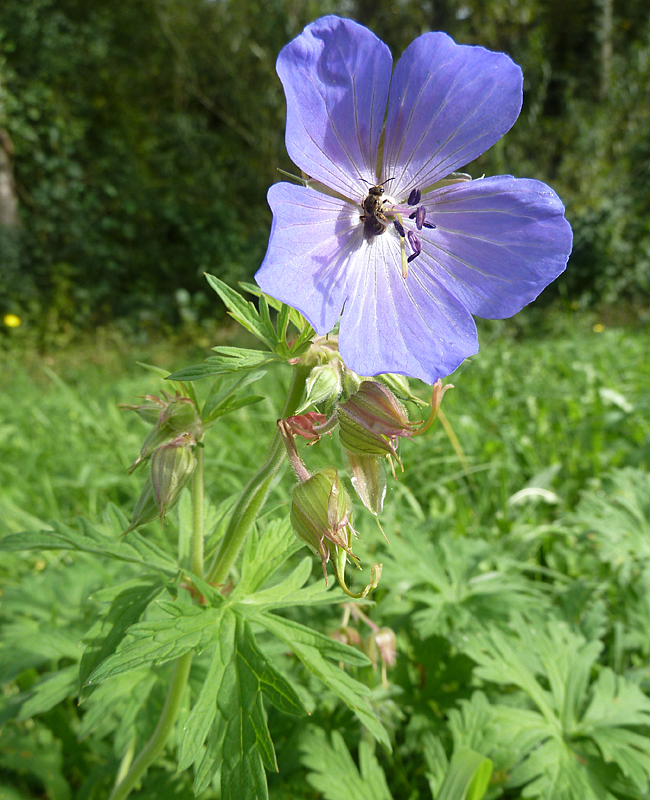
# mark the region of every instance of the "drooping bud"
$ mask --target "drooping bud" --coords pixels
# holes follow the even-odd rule
[[[373,670],[377,668],[379,659],[381,662],[382,685],[388,689],[387,668],[392,668],[395,663],[397,655],[396,644],[396,637],[394,631],[389,628],[384,628],[378,629],[374,626],[373,632],[363,639],[362,649],[372,662]]]
[[[141,526],[153,521],[160,516],[150,476],[147,476],[147,480],[135,506],[129,527],[125,530],[123,535],[125,535]]]
[[[393,629],[385,627],[378,630],[374,635],[374,639],[378,649],[381,660],[388,667],[393,667],[396,661],[397,656],[396,643],[396,636]]]
[[[202,428],[200,416],[193,402],[190,398],[177,395],[173,397],[164,394],[164,400],[151,395],[145,397],[149,402],[140,406],[126,405],[120,405],[121,408],[134,410],[144,418],[155,422],[155,426],[146,438],[142,446],[139,456],[131,465],[128,470],[131,474],[139,465],[148,460],[152,453],[160,446],[171,441],[180,434],[187,434],[197,440],[202,434]],[[155,411],[155,420],[151,419]]]
[[[341,444],[350,453],[362,455],[391,455],[398,459],[396,450],[398,437],[407,437],[412,435],[416,428],[409,420],[405,408],[386,386],[373,381],[363,381],[358,391],[344,403],[339,404],[338,411]]]
[[[151,456],[151,481],[159,514],[163,519],[167,512],[179,499],[182,490],[191,476],[196,464],[193,448],[196,444],[195,440],[187,433],[180,435],[173,440],[157,448]]]
[[[352,526],[352,505],[336,470],[331,467],[325,467],[294,488],[290,519],[293,529],[297,537],[307,544],[314,554],[320,557],[327,584],[327,562],[341,551],[356,560],[351,549],[351,538],[355,532]]]
[[[364,505],[375,517],[382,511],[386,490],[386,478],[383,464],[379,457],[374,455],[363,455],[347,451],[350,468],[352,485]]]

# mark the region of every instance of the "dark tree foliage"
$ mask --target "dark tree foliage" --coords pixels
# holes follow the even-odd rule
[[[20,229],[0,225],[0,311],[30,311],[45,331],[70,322],[78,326],[142,314],[174,322],[178,312],[176,291],[186,289],[200,314],[204,299],[202,274],[206,269],[230,282],[250,278],[262,259],[271,220],[264,193],[277,177],[276,167],[292,170],[283,145],[284,99],[274,68],[277,52],[311,20],[330,12],[353,17],[372,28],[398,55],[416,35],[431,29],[445,30],[458,41],[508,52],[522,67],[526,78],[524,112],[511,134],[469,168],[473,175],[507,173],[547,180],[563,197],[577,236],[569,272],[561,285],[572,297],[610,301],[629,297],[644,302],[650,283],[650,226],[648,190],[650,171],[650,28],[643,0],[522,0],[365,0],[319,3],[302,0],[38,0],[4,0],[0,7],[0,128],[13,169],[13,187],[19,203]]]

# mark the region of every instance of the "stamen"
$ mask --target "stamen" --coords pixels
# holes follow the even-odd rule
[[[394,219],[393,223],[396,230],[401,238],[405,238],[406,234],[404,229],[402,225],[399,221],[395,220]]]
[[[418,256],[419,256],[422,250],[422,245],[417,235],[412,231],[408,231],[407,235],[409,243],[414,251],[407,259],[407,263],[411,263]]]
[[[415,219],[418,230],[421,230],[426,216],[426,209],[422,206],[418,206]]]
[[[437,226],[434,224],[424,221],[423,223],[423,227],[430,229],[435,229]]]
[[[411,206],[416,206],[420,202],[421,196],[421,190],[417,189],[413,189],[410,194],[408,199],[407,204]]]

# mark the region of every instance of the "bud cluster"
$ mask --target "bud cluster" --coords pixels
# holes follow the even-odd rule
[[[129,468],[130,474],[142,464],[149,463],[149,470],[144,488],[136,504],[130,526],[126,533],[158,518],[164,520],[165,515],[177,502],[196,465],[195,448],[203,433],[200,417],[193,401],[178,394],[171,396],[163,392],[163,398],[151,395],[145,396],[146,403],[139,405],[120,405],[124,408],[136,411],[143,419],[154,423],[154,427],[144,441],[139,455]]]
[[[429,417],[425,423],[411,423],[403,401],[408,400],[419,405],[427,405],[411,393],[407,379],[400,375],[383,375],[371,380],[362,378],[346,368],[338,352],[336,338],[317,338],[301,361],[313,368],[306,384],[307,400],[296,415],[277,421],[293,469],[299,482],[294,488],[291,517],[294,532],[321,560],[327,583],[327,562],[332,561],[337,579],[347,593],[352,594],[345,585],[343,571],[348,555],[358,567],[358,561],[352,551],[352,540],[356,534],[352,525],[352,504],[335,468],[328,466],[312,474],[299,455],[296,440],[300,436],[310,445],[318,443],[323,435],[338,427],[340,444],[346,456],[352,485],[365,507],[377,518],[383,507],[387,485],[384,463],[387,459],[395,478],[394,461],[404,470],[398,452],[399,438],[412,438],[429,428],[438,412],[445,388],[439,380],[433,388]],[[359,596],[364,596],[378,582],[381,566],[374,565],[373,580]],[[320,411],[306,411],[315,404]]]

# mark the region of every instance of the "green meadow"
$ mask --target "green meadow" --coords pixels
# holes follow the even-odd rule
[[[357,504],[355,526],[361,538],[354,549],[364,566],[360,586],[373,560],[384,562],[379,588],[361,605],[341,603],[285,610],[289,618],[366,651],[373,666],[341,666],[367,688],[372,707],[389,734],[393,750],[376,744],[343,703],[275,640],[259,640],[301,694],[310,697],[311,716],[296,719],[267,706],[280,772],[267,774],[271,798],[445,798],[443,782],[451,754],[468,747],[493,761],[490,784],[469,797],[558,799],[647,798],[650,784],[650,473],[650,337],[647,327],[609,327],[582,313],[552,311],[544,318],[530,311],[516,323],[481,323],[481,350],[449,379],[455,386],[443,399],[444,418],[424,436],[399,444],[404,470],[391,479],[380,521],[390,543],[386,545],[373,517]],[[156,665],[108,680],[80,705],[76,702],[78,663],[113,584],[135,579],[134,565],[75,550],[20,551],[10,547],[0,561],[1,622],[0,799],[46,798],[64,800],[106,797],[124,751],[148,735],[160,709],[170,664]],[[0,402],[0,534],[85,524],[105,529],[115,506],[128,518],[142,486],[142,476],[126,473],[147,431],[136,415],[117,406],[166,389],[163,381],[136,362],[172,369],[199,362],[209,353],[195,344],[131,346],[103,338],[39,357],[15,349],[5,352]],[[225,417],[206,437],[205,464],[211,542],[218,541],[233,496],[259,466],[279,412],[290,370],[284,365],[269,368],[263,379],[267,398]],[[173,734],[162,757],[148,773],[137,797],[192,797],[192,769],[177,774]],[[280,529],[293,547],[288,520],[292,476],[286,468],[269,496],[255,536]],[[174,550],[187,508],[185,497],[163,525],[152,523],[140,532],[163,549]],[[304,452],[312,469],[341,461],[338,440],[326,438]],[[378,628],[392,630],[397,655],[393,666],[383,664],[369,635]],[[201,798],[219,798],[218,781],[202,788]],[[314,557],[311,582],[323,583],[321,563]],[[298,564],[308,551],[294,547],[288,565]],[[192,682],[178,726],[192,703]],[[426,388],[413,382],[413,390],[424,398]],[[211,381],[195,384],[204,396]]]

